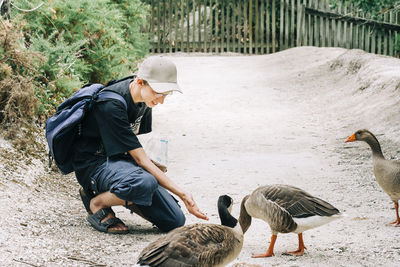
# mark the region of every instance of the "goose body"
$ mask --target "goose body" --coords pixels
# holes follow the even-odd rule
[[[235,259],[241,251],[243,244],[243,234],[248,228],[249,224],[243,228],[234,217],[230,215],[228,207],[233,202],[230,197],[225,195],[220,197],[218,201],[218,209],[222,225],[214,224],[194,224],[181,227],[171,231],[167,235],[163,236],[146,247],[139,255],[138,262],[141,265],[172,267],[179,266],[183,267],[196,266],[206,267],[210,266],[224,266]]]
[[[389,224],[392,224],[396,226],[400,226],[400,220],[398,212],[398,201],[400,198],[400,161],[388,160],[384,158],[379,141],[371,132],[365,129],[361,129],[363,130],[359,130],[349,137],[347,138],[346,142],[363,141],[367,143],[371,147],[372,153],[373,166],[374,174],[378,183],[381,187],[389,196],[394,203],[396,214],[396,220]]]
[[[301,189],[290,185],[280,185],[278,184],[259,187],[246,197],[244,205],[247,212],[251,217],[262,219],[268,223],[271,229],[272,234],[270,246],[265,254],[255,255],[252,257],[269,257],[274,255],[273,250],[278,233],[294,233],[298,234],[299,240],[299,246],[298,250],[286,253],[296,255],[303,255],[305,247],[303,242],[302,233],[307,230],[323,225],[341,217],[339,210],[330,204],[323,200],[313,196]]]

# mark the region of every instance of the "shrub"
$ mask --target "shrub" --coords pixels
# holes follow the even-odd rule
[[[22,13],[16,9],[12,9],[12,18],[24,22],[24,29],[25,42],[30,51],[41,52],[46,58],[44,64],[40,65],[34,79],[40,86],[35,87],[35,93],[40,102],[37,108],[37,116],[43,120],[53,113],[58,105],[84,84],[89,83],[105,83],[111,79],[127,75],[132,72],[134,67],[139,60],[146,55],[149,46],[148,37],[142,31],[148,6],[137,0],[79,0],[75,1],[53,0],[45,3],[33,11]],[[40,0],[29,1],[21,0],[14,0],[15,4],[22,8],[29,9],[39,6]]]
[[[41,87],[34,79],[39,74],[37,70],[45,59],[38,53],[29,52],[24,46],[23,37],[21,30],[22,24],[14,25],[8,21],[4,21],[0,19],[0,57],[0,124],[5,138],[9,139],[20,152],[35,153],[40,153],[44,151],[43,146],[37,141],[38,129],[35,125],[38,102],[35,96],[35,88]]]
[[[29,33],[33,48],[43,52],[47,55],[53,53],[57,60],[60,70],[65,71],[65,66],[69,67],[68,74],[75,75],[83,82],[99,82],[104,83],[113,78],[128,74],[132,70],[131,66],[145,55],[148,50],[148,37],[140,30],[145,22],[145,16],[148,8],[138,0],[83,0],[75,1],[55,0],[48,2],[36,11],[27,13],[22,17],[28,22],[25,30]],[[52,68],[54,73],[54,56],[48,63],[46,75],[48,75],[48,70]],[[37,45],[41,42],[47,42],[47,45]],[[69,63],[73,63],[70,67]]]
[[[34,90],[35,83],[34,78],[37,73],[37,68],[44,59],[37,53],[33,53],[26,50],[23,44],[23,36],[21,30],[21,25],[14,25],[8,21],[0,20],[0,40],[5,40],[0,43],[0,112],[0,123],[4,126],[17,124],[21,120],[28,122],[34,118],[35,110],[37,107],[37,101]]]

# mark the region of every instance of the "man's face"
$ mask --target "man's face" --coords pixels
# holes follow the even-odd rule
[[[142,98],[147,106],[151,108],[152,108],[159,104],[163,104],[164,102],[164,100],[167,95],[168,94],[161,94],[154,91],[150,86],[151,85],[145,84],[147,85],[143,85],[141,89],[141,94]]]

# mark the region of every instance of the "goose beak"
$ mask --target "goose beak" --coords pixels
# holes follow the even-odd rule
[[[352,142],[356,141],[355,134],[352,134],[351,136],[347,138],[345,142]]]

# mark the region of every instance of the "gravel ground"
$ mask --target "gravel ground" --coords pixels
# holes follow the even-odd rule
[[[267,223],[256,219],[246,234],[242,252],[231,266],[400,266],[400,228],[385,225],[395,219],[393,204],[377,183],[373,174],[370,148],[364,143],[344,143],[345,139],[358,129],[366,128],[376,134],[386,158],[400,158],[400,59],[369,54],[362,51],[330,48],[300,47],[269,55],[254,56],[232,55],[168,55],[178,66],[178,79],[185,93],[171,96],[164,104],[154,110],[154,127],[152,135],[143,136],[142,140],[162,137],[169,140],[169,176],[193,194],[199,206],[210,218],[210,223],[219,223],[216,202],[219,195],[228,194],[234,198],[233,216],[238,217],[240,200],[260,185],[279,183],[294,185],[328,201],[346,214],[345,218],[303,233],[307,251],[303,257],[283,256],[283,252],[297,248],[297,236],[293,234],[279,234],[275,248],[275,257],[252,260],[251,254],[266,251],[271,233]],[[149,223],[121,207],[114,208],[117,214],[129,227],[131,233],[121,236],[104,234],[93,230],[85,219],[85,211],[78,194],[78,185],[73,175],[64,176],[46,166],[46,159],[24,159],[4,139],[0,139],[0,204],[4,213],[0,218],[0,266],[133,266],[140,251],[162,234]],[[201,221],[185,211],[188,225]]]

